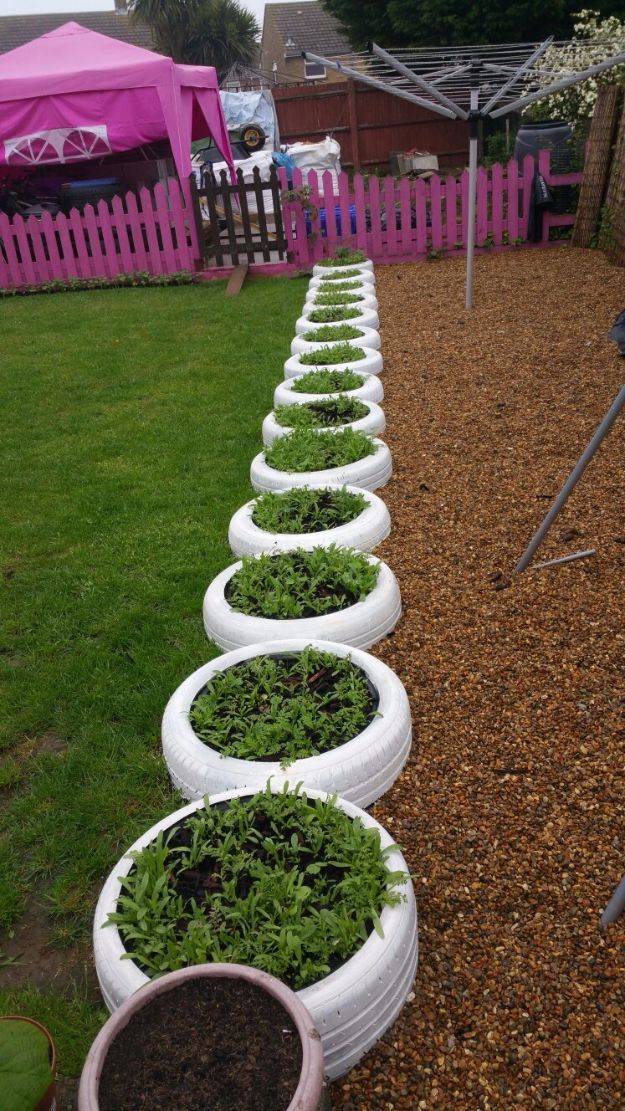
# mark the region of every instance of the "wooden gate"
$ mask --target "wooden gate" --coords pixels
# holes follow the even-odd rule
[[[245,181],[241,167],[236,172],[236,185],[230,181],[226,170],[221,170],[219,184],[211,170],[205,172],[203,186],[197,191],[198,207],[198,236],[205,265],[230,266],[246,260],[251,264],[261,262],[282,262],[286,257],[287,243],[283,224],[280,193],[281,187],[275,165],[271,164],[269,180],[262,180],[257,165],[253,169],[252,180]]]

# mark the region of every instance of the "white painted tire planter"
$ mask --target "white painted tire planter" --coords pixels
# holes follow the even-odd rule
[[[327,274],[332,272],[332,268],[323,268],[325,272],[323,275],[312,275],[309,282],[309,288],[316,288],[320,286],[325,289],[330,289],[344,281],[357,282],[364,286],[375,288],[375,275],[373,271],[364,270],[360,270],[357,276],[353,276],[349,278],[341,274],[340,278],[327,280]]]
[[[304,333],[297,336],[291,341],[291,354],[294,355],[315,351],[325,346],[331,346],[335,343],[346,343],[356,347],[360,347],[379,350],[381,346],[381,339],[378,331],[371,328],[361,328],[362,335],[354,339],[342,340],[327,340],[319,342],[311,342],[303,338]],[[312,331],[315,326],[311,326]]]
[[[353,263],[336,264],[332,266],[324,265],[317,263],[313,265],[313,277],[317,277],[325,275],[329,273],[339,273],[343,270],[352,269],[358,269],[373,274],[373,262],[366,258],[363,262]]]
[[[366,508],[353,520],[339,526],[308,534],[292,533],[272,533],[258,527],[252,520],[255,498],[238,509],[231,519],[228,532],[228,542],[234,554],[239,557],[267,552],[290,550],[294,548],[310,549],[314,547],[334,545],[358,548],[362,551],[371,551],[390,535],[391,520],[388,509],[382,499],[373,493],[347,485],[346,490],[351,493],[364,495],[368,504]],[[332,484],[308,484],[322,490],[331,488]]]
[[[352,390],[339,390],[321,393],[304,393],[293,390],[293,386],[300,375],[288,379],[278,384],[274,392],[273,406],[289,404],[302,404],[326,398],[335,397],[339,395],[353,397],[365,401],[373,401],[379,404],[383,400],[384,394],[383,386],[379,376],[370,374],[363,374],[363,381],[362,385]]]
[[[367,457],[345,465],[316,471],[294,472],[280,471],[266,463],[264,453],[259,453],[252,461],[250,469],[250,478],[253,488],[259,491],[279,490],[305,485],[330,484],[351,485],[373,491],[387,484],[392,474],[392,458],[388,446],[381,440],[374,437],[375,452]]]
[[[383,360],[380,351],[360,346],[360,350],[365,351],[365,357],[352,360],[346,360],[333,364],[322,363],[313,365],[301,362],[300,355],[290,355],[284,363],[284,375],[285,379],[291,378],[321,369],[328,370],[349,369],[362,374],[380,374],[383,369]]]
[[[378,303],[377,298],[372,291],[368,292],[360,290],[346,291],[341,295],[345,296],[348,292],[351,299],[336,307],[350,307],[355,304],[360,308],[378,310]],[[317,286],[308,291],[305,297],[305,302],[302,310],[306,312],[310,309],[315,308],[332,307],[326,302],[316,300],[320,291]],[[352,293],[355,294],[352,298]]]
[[[379,330],[379,319],[377,311],[367,308],[362,308],[356,316],[329,323],[342,324],[347,324],[354,327],[367,327]],[[296,334],[309,331],[311,328],[321,326],[321,322],[316,322],[310,319],[310,316],[318,307],[307,301],[303,308],[303,315],[298,318],[296,322],[295,329]]]
[[[164,757],[173,783],[185,799],[199,799],[207,794],[239,788],[263,789],[271,778],[284,779],[340,796],[362,807],[369,806],[389,789],[398,777],[408,757],[411,740],[411,720],[407,694],[401,682],[392,670],[369,654],[343,644],[304,640],[263,642],[227,653],[199,668],[180,685],[170,699],[164,713],[161,732]],[[278,761],[257,761],[223,756],[197,737],[189,720],[189,713],[195,698],[216,673],[256,656],[275,655],[302,650],[309,645],[342,658],[349,656],[354,664],[362,670],[379,695],[378,716],[359,734],[333,751],[295,761],[283,769]]]
[[[383,908],[380,919],[383,936],[372,933],[357,952],[337,970],[296,994],[308,1009],[321,1036],[326,1076],[334,1079],[348,1072],[379,1039],[397,1017],[410,992],[416,971],[418,952],[416,904],[412,884],[409,878],[400,889],[405,898],[396,906]],[[123,959],[126,951],[116,925],[104,926],[109,914],[115,911],[121,888],[120,879],[130,872],[133,862],[130,853],[138,851],[154,840],[159,832],[179,823],[204,804],[198,800],[167,816],[138,838],[112,870],[105,883],[96,907],[93,936],[95,965],[101,992],[108,1010],[113,1012],[149,979],[131,959]],[[382,849],[395,844],[388,832],[367,813],[348,801],[339,798],[336,803],[349,817],[359,818],[364,826],[378,829]],[[386,857],[388,869],[408,872],[406,862],[396,846]],[[213,804],[251,793],[245,790],[222,792],[209,800]],[[311,789],[306,792],[309,797],[326,797],[324,792]]]
[[[374,402],[362,402],[367,405],[369,411],[365,416],[344,424],[333,426],[323,430],[335,432],[339,432],[347,428],[364,433],[371,436],[381,435],[385,429],[385,417],[382,408]],[[293,431],[293,427],[284,427],[278,424],[272,410],[264,419],[262,423],[262,436],[263,444],[268,446],[276,439],[288,434]]]
[[[203,622],[207,637],[225,651],[270,640],[288,640],[306,638],[327,640],[365,649],[370,647],[394,630],[401,616],[401,597],[398,583],[392,571],[384,562],[367,552],[368,561],[381,564],[376,585],[363,601],[357,602],[341,610],[312,617],[279,619],[251,616],[235,611],[226,600],[225,590],[230,579],[241,568],[241,560],[230,565],[213,579],[205,594],[203,604]]]

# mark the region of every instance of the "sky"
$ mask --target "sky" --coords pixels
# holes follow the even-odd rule
[[[114,0],[0,0],[0,15],[35,14],[47,13],[54,14],[62,12],[97,11],[114,10]],[[262,22],[265,0],[240,0],[243,6],[249,8],[254,14],[262,29]],[[299,0],[288,0],[288,2],[299,2]]]

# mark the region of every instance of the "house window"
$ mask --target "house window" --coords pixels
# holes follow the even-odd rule
[[[305,78],[309,80],[323,80],[326,76],[326,71],[325,66],[317,62],[305,61]]]

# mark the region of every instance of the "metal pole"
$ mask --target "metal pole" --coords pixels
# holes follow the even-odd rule
[[[609,924],[615,922],[625,908],[625,875],[620,881],[601,916],[600,921],[600,925],[603,929]]]
[[[465,288],[465,309],[471,309],[473,302],[473,269],[475,233],[476,192],[477,170],[477,158],[479,111],[479,90],[476,88],[471,90],[470,99],[471,112],[469,118],[470,139],[469,146],[469,183],[467,231],[466,281]]]
[[[542,56],[553,42],[553,37],[548,37],[513,74],[508,80],[490,99],[483,109],[483,115],[487,115],[495,105],[518,80],[524,72],[527,72],[538,58]]]
[[[377,89],[400,98],[448,118],[455,119],[456,113],[442,105],[427,100],[407,91],[403,88],[380,81],[351,68],[308,51],[303,51],[303,58],[315,62]]]
[[[510,103],[491,112],[492,118],[496,118],[509,112],[514,111],[538,99],[549,96],[553,93],[585,80],[614,66],[625,63],[625,53],[620,53],[603,62],[563,78],[535,92],[525,95]]]
[[[572,492],[580,478],[607,434],[619,413],[625,404],[625,386],[623,386],[590,440],[572,471],[570,473],[544,519],[514,569],[514,573],[519,573],[526,569],[534,554]]]
[[[448,108],[459,118],[464,120],[468,120],[468,113],[422,77],[376,44],[371,42],[370,46],[371,52],[399,73],[414,83],[424,91],[429,93],[442,104]]]
[[[587,558],[595,554],[595,549],[588,549],[533,565],[532,570],[544,569],[578,560],[583,558]]]

